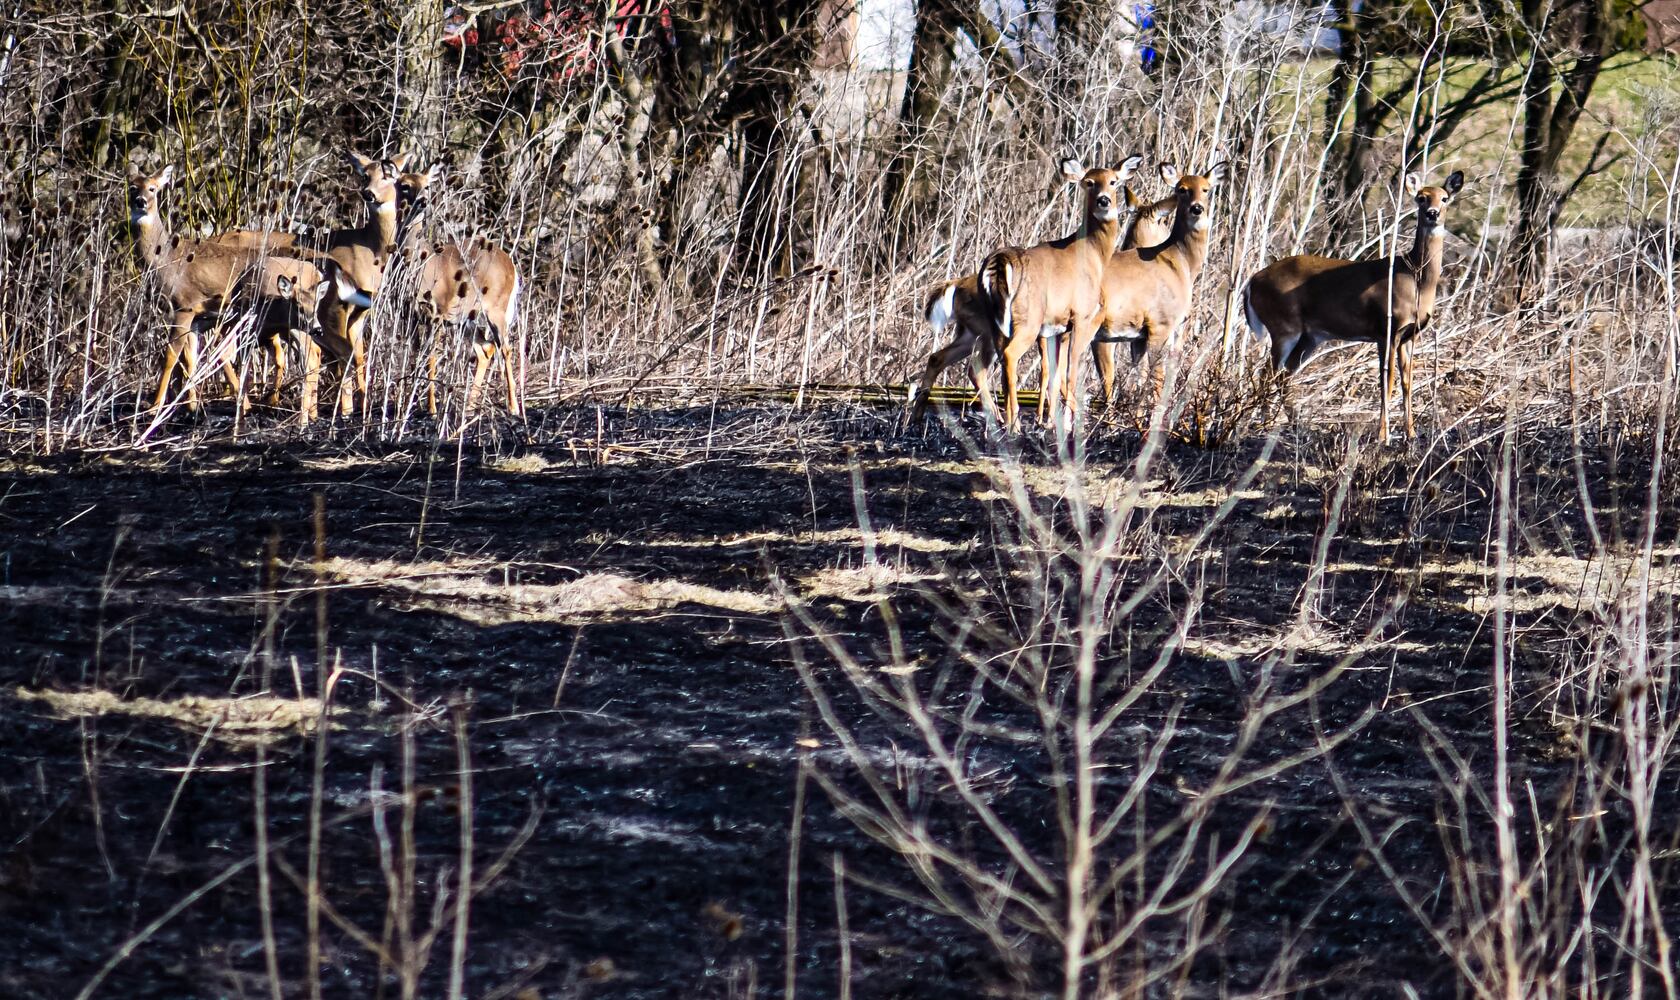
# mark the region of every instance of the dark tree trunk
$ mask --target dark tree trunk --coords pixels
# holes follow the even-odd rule
[[[1367,2],[1356,9],[1352,0],[1339,0],[1333,5],[1340,36],[1340,51],[1329,82],[1326,99],[1326,123],[1333,136],[1326,170],[1331,184],[1327,201],[1332,230],[1340,232],[1355,228],[1364,211],[1364,194],[1377,169],[1375,140],[1389,113],[1389,104],[1378,100],[1373,88],[1372,34],[1375,29],[1375,4]]]
[[[946,0],[921,0],[917,3],[911,54],[900,111],[902,139],[886,171],[883,184],[883,196],[887,209],[903,218],[914,218],[913,208],[926,203],[932,194],[934,175],[928,164],[929,140],[945,120],[943,97],[950,83],[959,28],[958,13]]]
[[[1614,43],[1610,0],[1594,0],[1559,11],[1540,0],[1525,0],[1521,14],[1532,38],[1536,40],[1530,55],[1531,65],[1521,87],[1520,105],[1523,113],[1523,134],[1516,188],[1518,214],[1512,244],[1512,288],[1518,300],[1526,300],[1541,289],[1548,269],[1550,242],[1558,218],[1575,185],[1559,187],[1558,167]],[[1571,14],[1578,16],[1576,32],[1557,29],[1557,23]],[[1570,51],[1575,53],[1573,61],[1564,65]]]

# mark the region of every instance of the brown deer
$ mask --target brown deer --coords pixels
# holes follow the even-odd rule
[[[1126,201],[1133,212],[1132,221],[1119,247],[1119,251],[1156,247],[1168,241],[1172,234],[1172,221],[1177,205],[1176,188],[1178,177],[1165,178],[1173,192],[1158,200],[1146,203],[1129,186],[1125,189]],[[1114,354],[1115,342],[1098,338],[1092,345],[1092,356],[1102,389],[1101,399],[1105,404],[1112,399],[1116,370]]]
[[[1211,165],[1204,174],[1179,175],[1176,166],[1161,164],[1162,177],[1177,177],[1172,196],[1175,202],[1173,227],[1167,240],[1154,246],[1144,246],[1114,254],[1107,263],[1101,285],[1102,313],[1095,325],[1075,334],[1069,339],[1065,390],[1076,400],[1079,383],[1078,359],[1096,336],[1108,341],[1129,341],[1134,363],[1148,353],[1154,357],[1153,386],[1158,401],[1164,384],[1164,356],[1190,312],[1195,283],[1205,260],[1211,223],[1211,189],[1225,177],[1226,165],[1222,162]]]
[[[347,418],[355,412],[355,392],[366,394],[366,325],[388,261],[395,249],[397,234],[397,179],[408,160],[407,154],[380,161],[354,151],[346,151],[345,158],[361,179],[360,193],[368,214],[362,225],[329,231],[317,246],[293,233],[241,229],[211,236],[206,241],[217,245],[309,259],[326,271],[337,271],[331,282],[336,294],[321,296],[319,319],[320,332],[314,343],[304,345],[303,421],[307,423],[316,417],[321,347],[326,349],[341,370],[337,413]],[[277,400],[284,373],[284,358],[276,353],[276,383],[268,398]],[[346,280],[355,290],[346,290]]]
[[[417,278],[416,299],[427,322],[427,411],[435,417],[437,379],[443,326],[469,327],[476,363],[463,411],[470,414],[491,364],[499,359],[506,381],[508,411],[517,417],[523,415],[511,357],[510,331],[517,318],[521,282],[515,262],[507,252],[481,239],[465,245],[454,243],[427,244],[420,241],[413,226],[429,206],[428,188],[442,172],[438,163],[424,171],[401,173],[397,183],[404,241],[421,262]]]
[[[1439,186],[1425,186],[1415,173],[1405,179],[1419,213],[1414,245],[1406,255],[1358,262],[1303,254],[1278,260],[1251,277],[1242,295],[1249,330],[1263,343],[1270,341],[1271,368],[1285,378],[1297,370],[1327,341],[1371,342],[1378,349],[1381,435],[1386,442],[1389,434],[1389,404],[1396,361],[1400,370],[1406,437],[1415,435],[1412,407],[1412,341],[1429,323],[1440,281],[1445,230],[1441,214],[1463,187],[1463,172],[1455,171]]]
[[[332,290],[321,297],[319,345],[334,359],[340,372],[337,412],[346,419],[354,414],[356,393],[360,393],[365,401],[367,389],[366,326],[390,261],[396,250],[399,230],[398,184],[407,155],[380,161],[352,151],[346,155],[362,180],[361,194],[367,208],[367,217],[362,226],[331,232],[323,268]],[[319,376],[313,366],[305,379],[306,409],[313,414]]]
[[[1088,342],[1100,310],[1102,270],[1120,237],[1120,190],[1142,158],[1134,155],[1112,168],[1083,169],[1076,160],[1063,160],[1062,175],[1080,184],[1086,195],[1085,217],[1079,232],[1023,250],[1009,249],[995,252],[984,261],[979,273],[980,287],[992,305],[994,336],[977,338],[976,377],[983,405],[992,413],[993,405],[985,383],[992,355],[1002,353],[1005,388],[1005,425],[1012,431],[1019,427],[1018,368],[1020,357],[1040,339],[1070,328]],[[1053,397],[1058,387],[1053,380],[1049,387]],[[1054,414],[1054,398],[1048,410]]]
[[[135,171],[130,176],[130,210],[141,268],[154,277],[171,304],[172,319],[165,347],[164,363],[152,409],[160,409],[167,399],[169,383],[178,362],[184,369],[188,410],[198,412],[197,392],[193,380],[198,364],[201,324],[223,318],[231,302],[246,301],[255,308],[258,333],[283,357],[284,349],[277,338],[309,326],[321,279],[320,271],[308,260],[268,255],[252,249],[222,246],[171,234],[158,209],[158,195],[170,184],[174,173],[172,164],[156,175],[147,176]],[[223,372],[233,390],[238,410],[246,407],[239,377],[230,358],[222,359]]]
[[[932,386],[942,372],[965,358],[975,360],[978,339],[991,333],[993,326],[990,306],[980,287],[980,275],[976,273],[938,285],[930,294],[922,314],[937,336],[954,323],[958,333],[950,343],[931,354],[920,380],[912,381],[907,394],[911,407],[911,420],[919,420],[924,415]],[[1164,241],[1170,233],[1170,214],[1176,202],[1172,197],[1148,204],[1128,184],[1123,186],[1124,199],[1132,212],[1119,243],[1122,250],[1141,245],[1147,246]],[[1093,344],[1093,355],[1100,371],[1106,371],[1111,385],[1113,365],[1111,344]],[[1040,368],[1040,394],[1039,419],[1046,419],[1048,381],[1053,370],[1046,357]],[[980,377],[971,372],[977,391]],[[1007,248],[1016,253],[1020,248]]]

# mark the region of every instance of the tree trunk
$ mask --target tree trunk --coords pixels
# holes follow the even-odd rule
[[[1550,242],[1559,215],[1574,186],[1559,189],[1558,167],[1613,44],[1609,0],[1594,0],[1582,5],[1578,41],[1562,39],[1546,29],[1561,16],[1541,0],[1525,0],[1522,15],[1537,43],[1531,51],[1529,71],[1522,84],[1520,103],[1523,115],[1523,135],[1516,189],[1518,215],[1512,242],[1512,291],[1518,301],[1526,301],[1542,289],[1549,265]],[[1570,49],[1579,53],[1572,64],[1560,70],[1558,65]]]
[[[1330,181],[1328,211],[1333,232],[1355,231],[1364,212],[1365,190],[1377,168],[1375,137],[1390,113],[1386,103],[1377,101],[1372,87],[1373,67],[1370,38],[1375,28],[1373,6],[1370,2],[1355,8],[1352,0],[1339,0],[1334,6],[1340,37],[1340,51],[1329,82],[1326,100],[1326,124],[1333,137],[1327,167]]]
[[[958,29],[958,14],[945,0],[920,0],[916,6],[912,49],[900,111],[902,139],[886,171],[883,183],[884,207],[901,218],[914,218],[913,209],[926,203],[933,193],[933,173],[927,161],[928,142],[945,117],[943,99],[951,80]]]

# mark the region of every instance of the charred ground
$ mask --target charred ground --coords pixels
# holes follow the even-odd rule
[[[456,715],[468,721],[475,856],[481,874],[514,842],[507,866],[471,908],[470,995],[722,996],[780,989],[786,944],[786,879],[800,759],[848,780],[789,656],[802,631],[786,611],[797,600],[851,649],[880,649],[884,596],[920,662],[940,663],[946,624],[932,599],[946,588],[989,579],[1010,539],[992,466],[942,429],[910,435],[871,411],[809,413],[766,407],[548,411],[521,444],[350,444],[262,430],[241,441],[177,439],[150,450],[13,458],[0,468],[0,848],[0,991],[12,996],[70,995],[149,922],[254,852],[254,772],[260,743],[276,854],[300,873],[313,780],[312,702],[325,666],[342,665],[324,777],[323,885],[335,912],[378,938],[389,898],[368,806],[376,769],[387,791],[401,786],[403,731],[414,735],[419,913],[459,851]],[[1454,993],[1454,972],[1395,883],[1440,927],[1452,922],[1445,873],[1458,862],[1438,760],[1450,744],[1478,783],[1490,777],[1489,688],[1501,434],[1387,452],[1340,430],[1213,452],[1169,445],[1143,477],[1143,515],[1166,560],[1215,520],[1195,570],[1148,598],[1126,640],[1103,650],[1105,672],[1129,673],[1151,658],[1187,601],[1200,601],[1198,623],[1133,721],[1141,736],[1172,710],[1185,726],[1152,790],[1164,811],[1194,795],[1242,725],[1248,676],[1268,662],[1288,689],[1342,664],[1347,674],[1267,730],[1251,756],[1280,760],[1349,725],[1358,731],[1331,754],[1248,788],[1213,819],[1234,837],[1258,810],[1272,818],[1209,904],[1209,942],[1194,972],[1207,993],[1288,988],[1343,995],[1413,985],[1423,996]],[[1597,558],[1581,497],[1591,497],[1605,552],[1620,552],[1640,537],[1649,474],[1627,441],[1524,437],[1510,496],[1532,515],[1512,542],[1513,775],[1542,827],[1587,753],[1566,721],[1582,700],[1567,669],[1584,620],[1617,612],[1614,559]],[[256,877],[245,868],[140,941],[95,995],[146,997],[253,995],[267,991]],[[1011,971],[961,925],[854,884],[847,896],[856,995],[938,997],[1012,992]],[[800,826],[796,962],[802,991],[830,996],[838,973],[832,855],[866,878],[906,885],[892,852],[866,838],[809,785]],[[1041,772],[1030,756],[999,760],[998,808],[1028,837],[1049,837]],[[376,996],[377,963],[346,934],[326,929],[327,995]],[[273,919],[283,975],[302,982],[303,897],[277,873]],[[1115,433],[1089,457],[1097,496],[1131,482],[1137,436]],[[1072,518],[1054,462],[1028,456],[1021,477],[1048,518]],[[898,735],[837,688],[839,703],[885,751],[899,751]],[[1376,864],[1332,778],[1339,778],[1384,846]],[[1318,564],[1325,584],[1304,628],[1297,602]],[[1669,553],[1652,598],[1672,606],[1677,579]],[[1627,836],[1627,816],[1597,816],[1606,844]],[[446,931],[425,980],[438,992],[447,962]],[[932,808],[929,819],[960,840],[963,824]],[[1671,792],[1655,828],[1676,829]],[[1671,506],[1656,537],[1673,537]]]

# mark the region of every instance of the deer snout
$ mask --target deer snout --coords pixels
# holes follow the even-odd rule
[[[1436,207],[1431,207],[1424,210],[1424,217],[1426,221],[1432,224],[1438,223],[1440,219],[1441,213],[1440,209]]]

